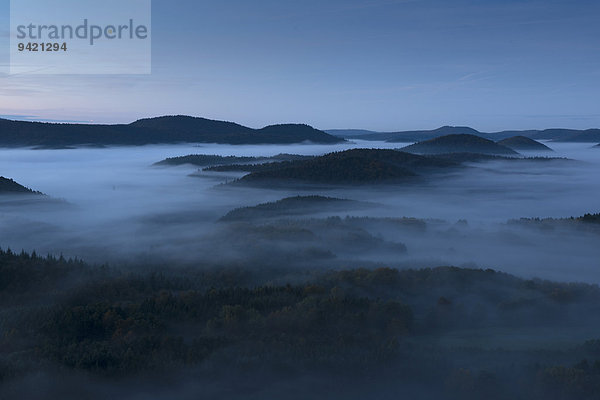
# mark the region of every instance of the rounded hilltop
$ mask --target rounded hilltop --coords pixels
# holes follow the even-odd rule
[[[552,149],[545,145],[537,141],[527,137],[523,136],[515,136],[509,138],[498,141],[497,143],[504,146],[517,151],[553,151]]]
[[[424,141],[402,148],[402,151],[421,154],[434,154],[457,153],[471,153],[491,155],[502,155],[515,156],[519,154],[512,149],[485,138],[470,134],[451,134]]]

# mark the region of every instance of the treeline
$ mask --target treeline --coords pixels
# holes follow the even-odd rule
[[[56,291],[56,286],[76,277],[80,280],[85,276],[95,275],[99,272],[87,266],[82,260],[70,258],[66,260],[61,254],[58,258],[52,255],[40,256],[34,252],[30,254],[23,251],[15,253],[9,248],[5,250],[0,248],[0,300],[14,296],[27,295],[32,292],[41,293],[49,290]]]
[[[226,156],[203,154],[194,154],[190,155],[167,158],[154,164],[156,166],[175,166],[188,164],[203,167],[208,167],[204,170],[212,170],[209,168],[226,168],[229,166],[239,167],[248,166],[252,164],[259,165],[269,162],[274,162],[300,160],[305,160],[315,158],[312,156],[306,156],[290,154],[280,154],[270,157],[238,156]]]
[[[555,229],[567,225],[593,229],[597,230],[600,223],[600,213],[592,214],[593,213],[588,213],[580,217],[558,218],[524,218],[509,221],[509,224],[518,225],[537,227],[544,229]]]

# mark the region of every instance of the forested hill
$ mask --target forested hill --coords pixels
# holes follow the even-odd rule
[[[405,181],[432,172],[459,166],[460,164],[450,160],[421,156],[394,150],[370,149],[355,149],[332,153],[309,160],[266,164],[256,171],[251,173],[240,180],[241,183],[264,183],[272,181],[294,181],[307,183],[330,184],[369,184]]]
[[[499,144],[514,150],[517,151],[523,150],[528,151],[546,151],[551,152],[553,150],[547,146],[535,140],[522,136],[516,136],[496,142]]]
[[[5,194],[30,194],[41,195],[41,193],[30,189],[26,187],[19,184],[13,180],[0,176],[0,195]]]
[[[599,325],[598,303],[600,292],[597,286],[521,279],[495,271],[447,267],[404,271],[389,268],[318,271],[305,271],[288,278],[290,270],[273,271],[268,279],[255,269],[226,268],[181,270],[167,267],[157,272],[140,267],[137,273],[125,274],[110,268],[92,267],[80,261],[0,250],[0,311],[2,315],[0,342],[0,398],[63,398],[93,398],[149,398],[154,380],[181,389],[166,398],[202,398],[207,390],[217,398],[248,398],[249,389],[264,399],[283,398],[292,390],[304,392],[299,398],[328,398],[318,394],[331,391],[305,384],[320,376],[326,382],[341,381],[347,393],[368,385],[370,395],[343,398],[390,398],[389,393],[404,393],[418,381],[422,387],[414,398],[475,399],[597,399],[600,394],[600,341],[565,342],[561,329],[580,330],[581,325],[593,332]],[[521,340],[517,346],[495,345],[508,332]],[[474,341],[464,344],[455,338],[465,332],[473,332]],[[549,334],[561,341],[548,341]]]
[[[285,198],[275,202],[265,203],[254,206],[235,209],[231,211],[219,220],[226,222],[285,217],[292,215],[300,216],[315,213],[346,211],[356,209],[367,208],[370,204],[352,200],[318,196],[300,196]]]
[[[389,134],[385,134],[381,138],[389,142],[397,142],[397,143],[426,140],[448,135],[457,135],[461,134],[476,135],[483,135],[482,133],[470,127],[452,126],[444,126],[433,130],[421,131],[416,131],[398,132]]]
[[[470,153],[494,155],[519,155],[516,151],[487,139],[477,136],[469,134],[452,134],[421,142],[402,148],[402,151],[414,153],[427,154],[460,153]]]
[[[254,129],[234,123],[186,116],[167,116],[155,118],[139,120],[131,124],[109,125],[65,124],[16,121],[0,119],[0,146],[14,147],[27,146],[111,145],[137,145],[171,143],[266,144],[288,144],[308,141],[318,143],[338,143],[344,141],[307,125],[297,124],[275,125],[259,129]]]

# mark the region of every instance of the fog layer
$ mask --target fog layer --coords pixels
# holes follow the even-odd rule
[[[378,186],[357,188],[261,189],[225,185],[244,174],[203,172],[190,165],[175,167],[151,167],[163,158],[194,154],[208,154],[244,156],[271,156],[282,153],[316,155],[356,147],[399,148],[399,143],[356,142],[332,146],[312,145],[266,146],[186,145],[57,150],[0,149],[0,174],[61,201],[22,201],[12,196],[0,196],[0,247],[81,257],[94,262],[128,261],[141,256],[148,259],[190,262],[244,259],[253,255],[260,258],[260,251],[298,254],[302,247],[329,252],[329,265],[378,263],[395,266],[473,265],[505,271],[524,277],[538,277],[569,281],[600,282],[600,253],[598,233],[567,226],[550,231],[506,222],[523,217],[561,218],[599,212],[600,184],[600,152],[587,144],[545,143],[557,152],[552,155],[573,160],[535,161],[497,161],[473,164],[466,168],[413,185]],[[216,222],[230,210],[298,195],[314,194],[366,201],[379,205],[370,209],[318,213],[313,218],[357,216],[376,218],[410,217],[427,220],[422,230],[382,223],[352,223],[351,229],[358,229],[392,246],[369,247],[357,252],[349,241],[344,251],[344,239],[334,243],[335,232],[328,234],[314,222],[306,222],[303,228],[316,234],[314,241],[296,242],[280,235],[269,241],[258,242],[255,230]],[[255,221],[250,226],[263,224]]]

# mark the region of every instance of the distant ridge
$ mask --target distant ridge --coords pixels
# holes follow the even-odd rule
[[[451,134],[463,134],[483,135],[475,129],[468,127],[444,126],[439,128],[431,130],[422,130],[391,132],[378,132],[362,130],[353,130],[349,129],[345,130],[328,130],[327,132],[334,135],[346,138],[364,140],[398,142],[413,142],[420,141]],[[363,134],[355,134],[360,132]]]
[[[467,134],[452,134],[424,141],[405,147],[400,150],[413,153],[426,154],[463,153],[472,153],[490,155],[516,155],[520,154],[509,148],[496,143],[492,141],[478,136]]]
[[[379,132],[374,131],[359,129],[333,129],[331,130],[325,130],[325,132],[331,135],[343,138],[354,138],[366,135],[376,134]]]
[[[63,124],[17,121],[0,119],[0,146],[14,147],[25,146],[44,146],[103,145],[135,145],[179,143],[259,144],[286,144],[299,143],[307,141],[324,144],[341,143],[343,140],[303,124],[290,124],[274,125],[259,129],[254,129],[230,122],[185,116],[165,116],[156,118],[142,119],[127,125],[105,125]]]
[[[486,134],[486,137],[494,137],[498,140],[514,136],[524,136],[536,140],[549,140],[557,142],[569,142],[592,143],[596,143],[600,141],[600,129],[575,130],[571,129],[548,129],[544,130],[509,131]]]
[[[399,142],[403,142],[419,140],[419,141],[436,138],[441,136],[465,134],[472,135],[482,135],[479,131],[469,127],[453,126],[445,126],[429,131],[413,131],[411,132],[394,134],[394,136],[386,141],[394,143]]]
[[[579,142],[596,143],[600,142],[600,129],[589,129],[585,130],[563,129],[558,128],[541,130],[512,130],[496,132],[482,132],[469,127],[463,127],[445,126],[432,130],[417,130],[390,132],[379,132],[364,130],[355,130],[351,129],[337,130],[327,130],[328,133],[341,137],[353,139],[377,141],[404,142],[417,142],[427,140],[446,135],[453,134],[470,134],[497,141],[516,136],[522,136],[536,140],[547,140],[561,142]],[[360,132],[364,132],[364,134],[356,134]]]
[[[515,136],[496,142],[499,144],[514,150],[517,151],[521,150],[536,151],[553,151],[552,149],[545,145],[532,139],[522,136]]]

